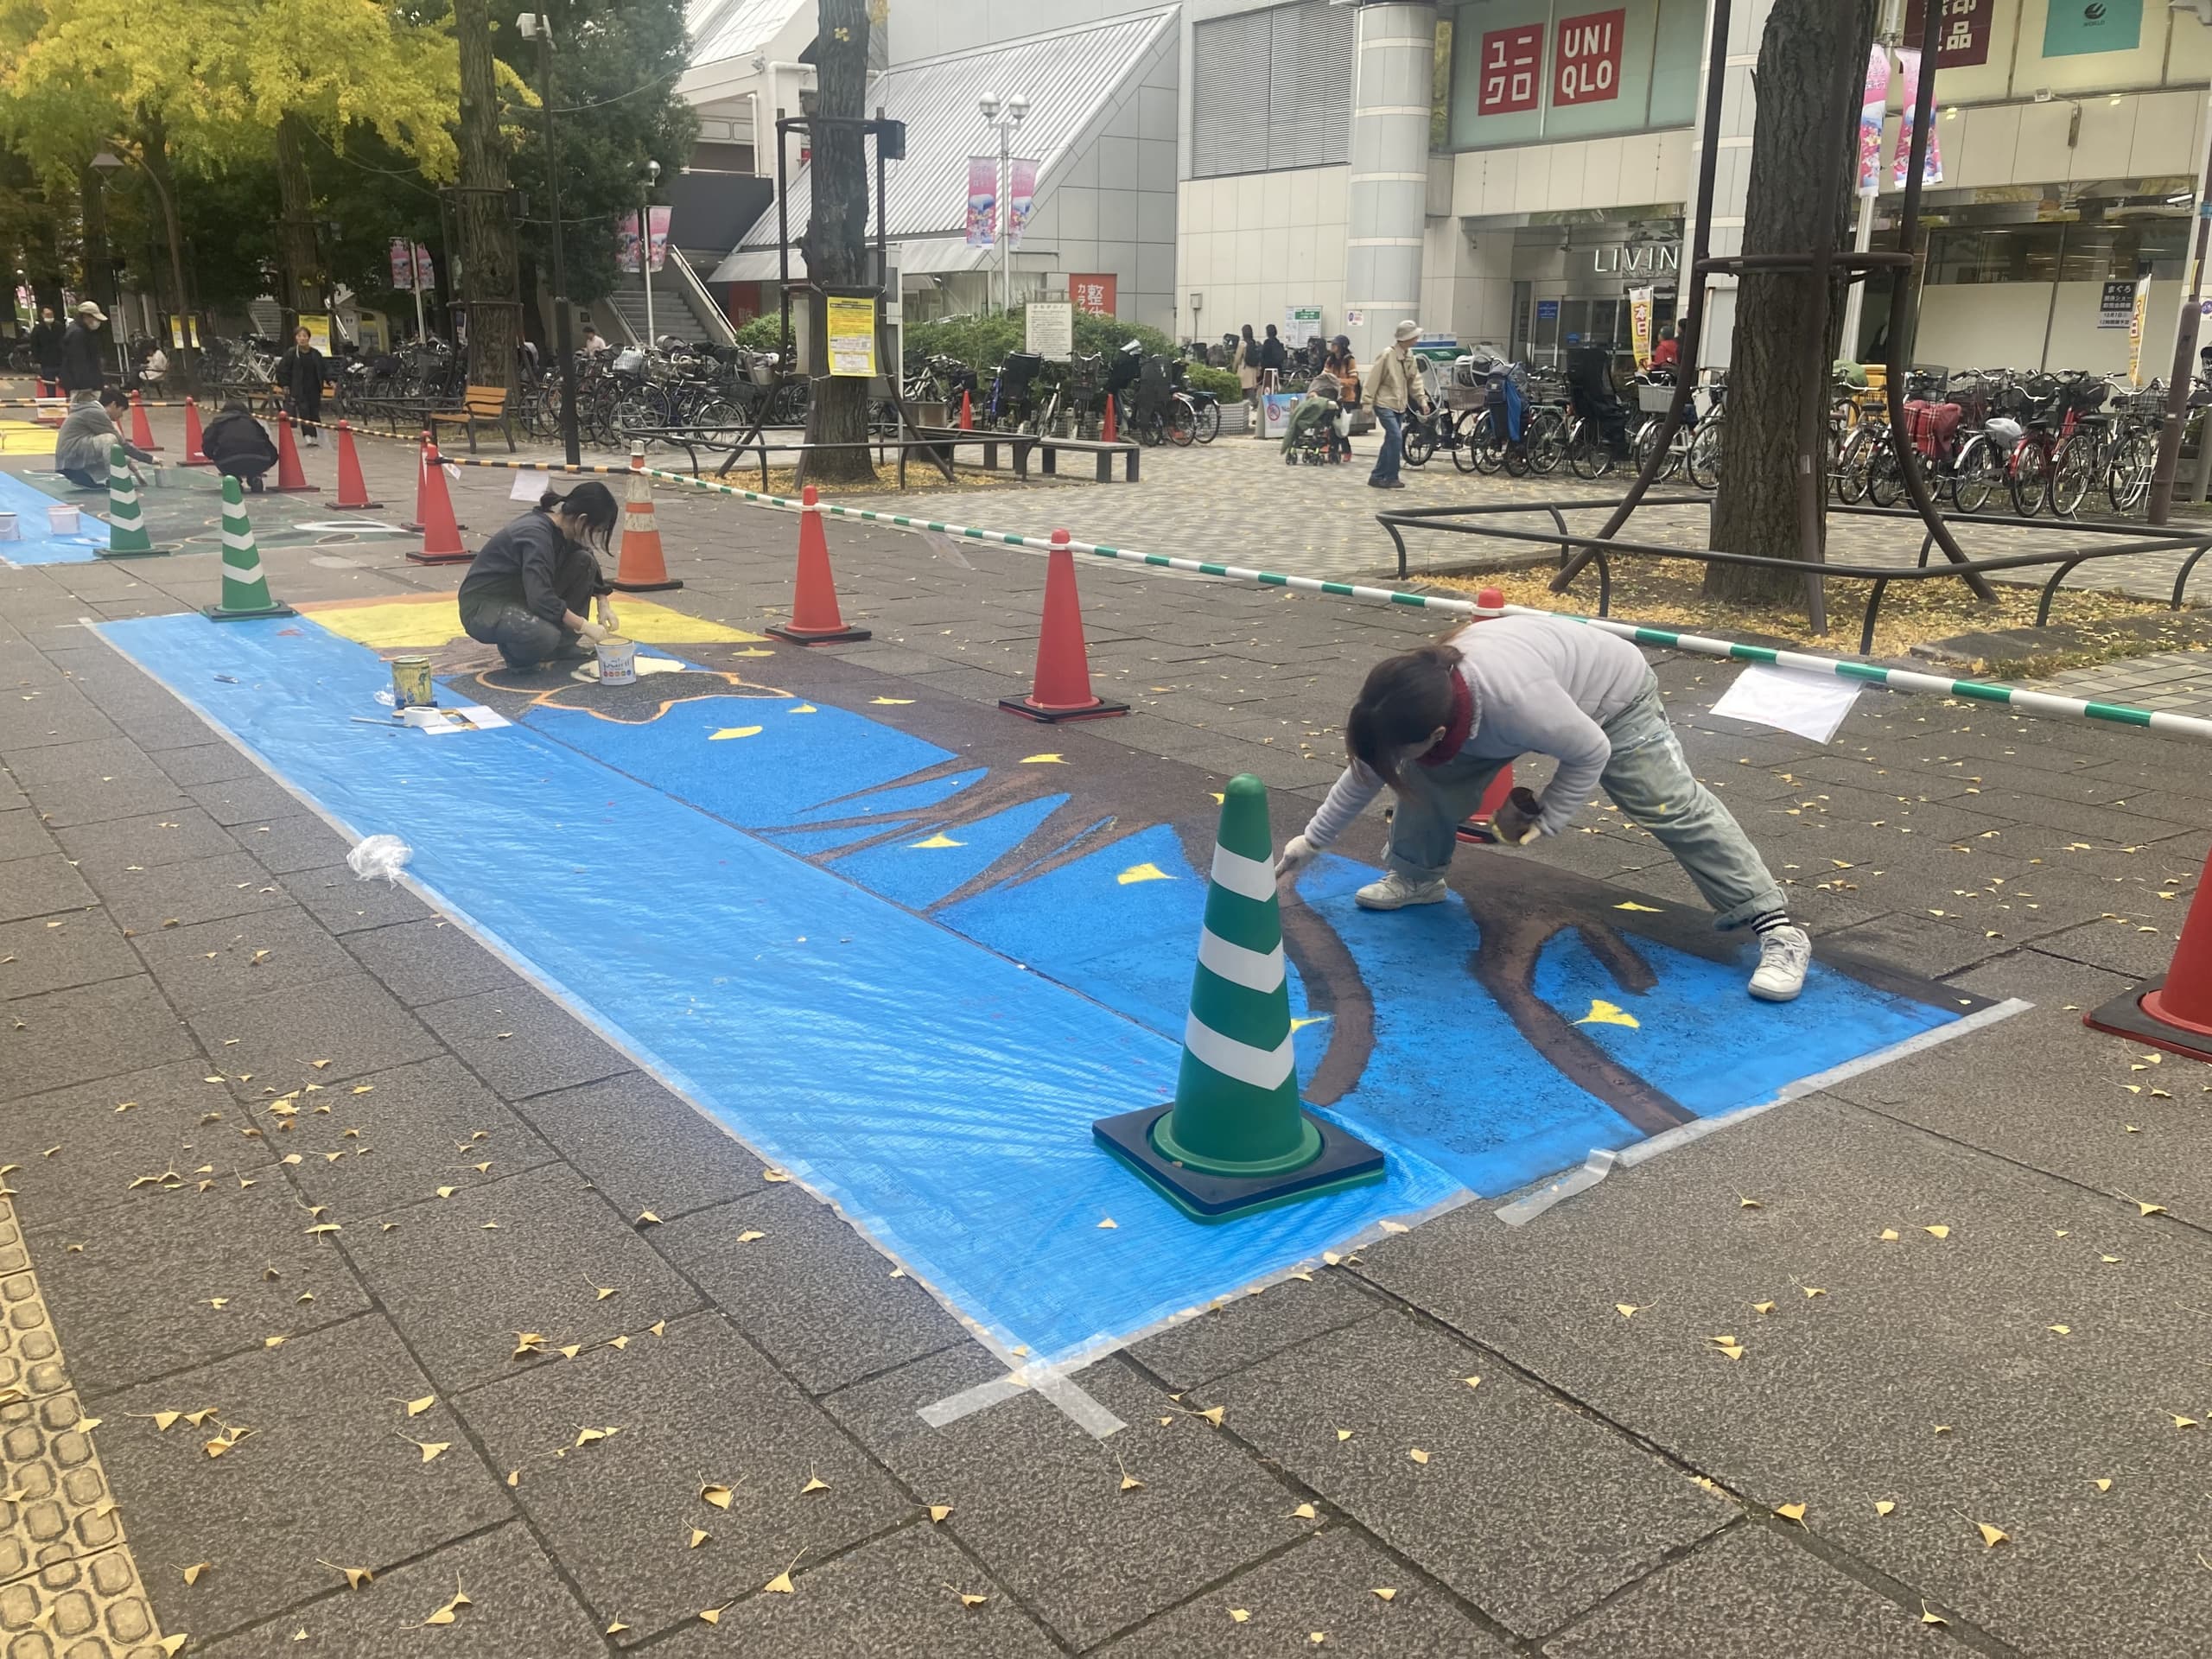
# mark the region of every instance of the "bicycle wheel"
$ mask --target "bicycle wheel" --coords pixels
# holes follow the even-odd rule
[[[1875,449],[1886,447],[1886,432],[1870,424],[1856,428],[1844,444],[1837,467],[1835,483],[1838,499],[1847,504],[1856,504],[1866,499],[1869,489],[1872,463]]]
[[[1722,457],[1722,423],[1715,414],[1707,416],[1700,424],[1688,448],[1685,466],[1691,482],[1699,489],[1710,492],[1717,488]]]
[[[2013,448],[2008,469],[2008,486],[2015,512],[2024,517],[2037,516],[2046,504],[2050,470],[2050,452],[2033,438],[2024,436]]]
[[[2123,440],[2109,460],[2105,484],[2111,506],[2115,512],[2130,513],[2143,503],[2148,493],[2156,461],[2157,439],[2152,433],[2139,431]]]
[[[2053,453],[2049,488],[2050,505],[2055,516],[2073,517],[2097,484],[2101,447],[2094,433],[2084,431],[2068,435]]]
[[[1604,462],[1608,459],[1592,423],[1578,416],[1569,428],[1566,446],[1567,458],[1574,476],[1585,480],[1594,480],[1607,469]]]
[[[1196,441],[1201,444],[1210,443],[1219,435],[1221,422],[1220,408],[1217,402],[1208,402],[1198,410],[1195,428]]]
[[[1955,465],[1953,475],[1953,498],[1959,511],[1970,514],[1980,512],[1996,493],[2006,486],[2005,454],[2002,448],[1985,434],[1978,434],[1967,441]]]
[[[1426,465],[1434,453],[1436,443],[1433,429],[1427,422],[1417,423],[1408,420],[1405,426],[1402,440],[1402,459],[1407,466],[1419,467]]]
[[[1525,433],[1529,469],[1541,476],[1553,473],[1566,461],[1567,454],[1567,432],[1564,418],[1557,409],[1545,408],[1531,413]]]
[[[1187,448],[1195,441],[1197,431],[1197,419],[1194,407],[1187,398],[1178,397],[1172,401],[1167,414],[1166,435],[1176,447]]]
[[[1867,474],[1867,497],[1873,505],[1883,508],[1893,507],[1903,496],[1904,488],[1901,463],[1894,448],[1885,438],[1874,450],[1869,460]]]

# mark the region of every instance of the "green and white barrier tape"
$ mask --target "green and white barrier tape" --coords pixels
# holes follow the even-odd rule
[[[1567,613],[1508,604],[1505,613],[1557,616],[1608,632],[1642,645],[1805,671],[1910,691],[1999,705],[2025,715],[2095,721],[2212,741],[2212,720],[1926,674],[1798,652],[1759,646]],[[1071,551],[1097,558],[1316,594],[1459,615],[1477,613],[1473,601],[1141,552],[1071,540]],[[1051,538],[955,524],[912,516],[823,502],[816,504],[828,516],[1037,551],[1050,551]],[[804,504],[792,499],[650,468],[646,474],[655,480],[710,491],[772,508],[800,512]]]

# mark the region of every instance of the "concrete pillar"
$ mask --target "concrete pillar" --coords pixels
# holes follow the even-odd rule
[[[1356,356],[1364,364],[1390,344],[1395,326],[1403,318],[1417,318],[1421,302],[1435,16],[1433,3],[1392,2],[1363,6],[1357,13],[1349,181],[1344,306],[1363,320],[1346,328]]]
[[[1703,113],[1708,100],[1719,99],[1720,111],[1709,251],[1715,257],[1741,252],[1756,101],[1752,72],[1773,0],[1734,0],[1723,75],[1717,86],[1700,72],[1700,126],[1694,131],[1688,217],[1695,216],[1695,183],[1700,168]],[[1700,366],[1726,366],[1732,356],[1737,285],[1734,276],[1707,277],[1708,302],[1700,353]],[[1678,314],[1687,310],[1692,276],[1687,267],[1694,226],[1686,222]]]

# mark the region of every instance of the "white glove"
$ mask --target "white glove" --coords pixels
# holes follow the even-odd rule
[[[586,620],[578,631],[580,636],[595,646],[604,641],[610,631],[599,624]]]
[[[597,602],[598,619],[601,626],[610,632],[619,631],[619,623],[610,600],[603,596]]]
[[[1313,847],[1303,834],[1294,837],[1285,845],[1275,866],[1274,874],[1278,881],[1294,880],[1298,874],[1318,856],[1319,849]]]

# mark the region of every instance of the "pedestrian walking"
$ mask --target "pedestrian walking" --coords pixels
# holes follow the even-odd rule
[[[53,307],[48,306],[41,308],[40,318],[29,329],[29,340],[38,377],[49,382],[59,381],[66,327],[58,319]]]
[[[1518,789],[1493,820],[1497,844],[1510,847],[1561,833],[1601,787],[1626,817],[1666,845],[1714,912],[1719,929],[1753,928],[1760,956],[1747,988],[1754,998],[1784,1002],[1799,995],[1810,962],[1810,938],[1790,919],[1782,892],[1741,825],[1691,772],[1660,698],[1656,676],[1634,645],[1575,621],[1547,615],[1512,615],[1471,623],[1443,641],[1386,659],[1370,672],[1345,724],[1348,765],[1302,833],[1286,844],[1275,873],[1285,881],[1337,841],[1385,786],[1395,791],[1384,877],[1355,893],[1361,908],[1384,911],[1441,902],[1460,823],[1474,810],[1499,769],[1527,753],[1554,756],[1558,766],[1541,798]]]
[[[56,373],[73,405],[92,403],[105,380],[99,329],[108,320],[95,302],[80,302],[64,334]]]
[[[278,450],[264,428],[252,416],[245,401],[235,397],[226,402],[220,412],[207,424],[203,435],[202,450],[220,474],[239,479],[251,493],[262,493],[264,475],[278,461]]]
[[[105,492],[108,489],[111,447],[120,443],[132,461],[154,462],[155,456],[127,442],[117,425],[117,416],[129,405],[126,395],[118,388],[103,388],[70,409],[58,431],[54,468],[79,489]]]
[[[1241,338],[1237,341],[1233,366],[1237,374],[1245,402],[1257,410],[1260,380],[1260,348],[1251,324],[1243,325]]]
[[[1395,326],[1393,345],[1376,359],[1369,370],[1363,394],[1384,434],[1369,483],[1373,487],[1393,489],[1404,487],[1399,474],[1402,452],[1403,420],[1409,408],[1425,408],[1427,403],[1418,365],[1412,357],[1411,346],[1421,332],[1418,322],[1407,319]]]
[[[294,345],[279,358],[276,370],[276,383],[284,390],[290,411],[301,428],[301,443],[312,448],[319,444],[319,423],[322,396],[327,379],[325,358],[314,346],[312,332],[303,324],[295,330]]]

